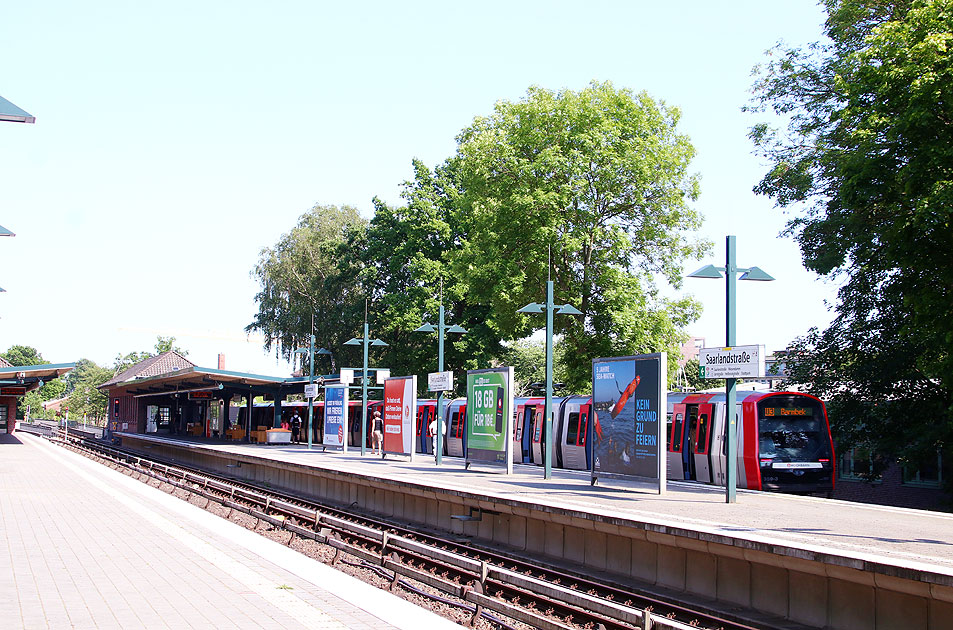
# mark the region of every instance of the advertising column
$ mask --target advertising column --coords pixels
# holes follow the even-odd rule
[[[347,451],[346,427],[348,403],[348,389],[346,385],[328,385],[325,390],[325,415],[323,444],[325,448],[339,448],[343,451]]]
[[[513,367],[505,367],[467,372],[467,386],[466,467],[475,462],[505,465],[507,474],[512,474],[512,458],[509,453],[512,448],[512,399]]]
[[[384,403],[383,422],[384,426],[383,447],[383,454],[390,454],[407,455],[412,462],[414,458],[414,423],[417,413],[417,376],[412,376],[387,378],[384,382]]]
[[[666,482],[665,459],[666,447],[665,436],[667,405],[667,391],[665,387],[667,372],[667,353],[653,354],[593,360],[593,405],[594,409],[593,454],[594,459],[592,472],[593,484],[601,476],[635,476],[658,479],[658,493],[664,493]]]

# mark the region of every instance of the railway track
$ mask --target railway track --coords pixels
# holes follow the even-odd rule
[[[750,630],[760,627],[630,591],[623,587],[524,559],[504,555],[466,543],[375,519],[366,515],[296,497],[211,473],[150,459],[143,455],[83,438],[57,435],[53,439],[70,449],[115,468],[157,480],[194,495],[229,510],[243,513],[289,534],[287,545],[296,536],[333,548],[332,565],[344,563],[375,573],[388,582],[391,590],[403,589],[468,612],[471,627],[481,619],[497,627],[514,630],[527,627],[543,630],[630,629],[688,630],[694,628],[729,630]]]

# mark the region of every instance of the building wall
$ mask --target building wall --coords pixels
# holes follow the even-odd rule
[[[136,433],[142,432],[140,425],[138,400],[134,397],[130,395],[115,395],[111,389],[109,400],[109,426],[111,431],[118,431]]]
[[[858,502],[918,509],[950,511],[953,507],[950,503],[950,498],[938,487],[930,487],[904,483],[901,467],[892,463],[884,472],[880,480],[872,482],[838,476],[832,498]]]

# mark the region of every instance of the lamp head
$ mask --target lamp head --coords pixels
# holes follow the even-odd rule
[[[357,346],[362,345],[362,340],[361,340],[357,338],[353,338],[343,343],[343,345]]]
[[[330,351],[325,348],[320,348],[314,352],[319,355],[332,355],[331,351]]]
[[[375,339],[370,342],[371,347],[372,346],[387,347],[389,344],[379,339]]]
[[[424,324],[415,329],[413,332],[423,332],[430,333],[435,332],[435,328],[432,324],[424,323]]]
[[[571,305],[567,304],[563,304],[556,312],[557,314],[578,315],[582,315],[582,312],[577,309]]]
[[[739,277],[739,280],[766,281],[773,281],[775,279],[758,267],[751,267],[750,269]]]
[[[517,310],[518,313],[522,313],[526,314],[533,313],[544,313],[543,306],[545,305],[537,303],[530,303]]]
[[[723,277],[721,272],[724,268],[719,268],[709,264],[689,274],[688,277],[696,278],[719,279]]]
[[[458,325],[452,325],[446,329],[446,332],[464,334],[468,332],[467,330],[462,327]]]

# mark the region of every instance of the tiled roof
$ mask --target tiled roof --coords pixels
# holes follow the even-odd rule
[[[194,363],[174,351],[169,351],[146,359],[132,366],[98,387],[100,389],[141,378],[156,376],[192,367],[196,367]]]

